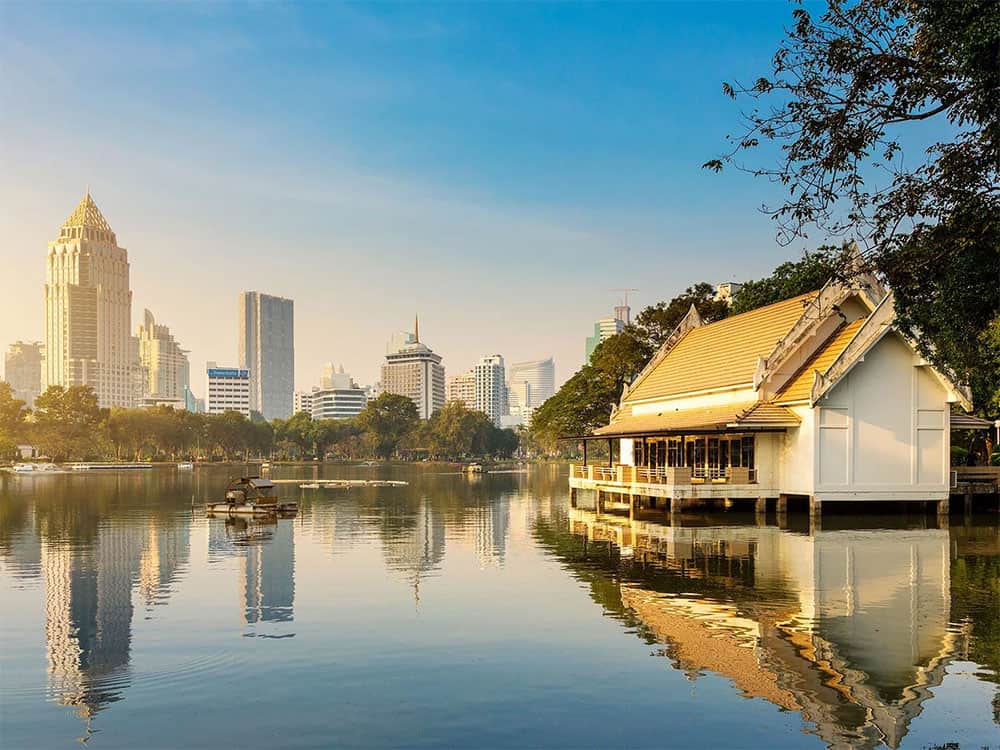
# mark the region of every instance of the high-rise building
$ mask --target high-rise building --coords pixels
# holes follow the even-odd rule
[[[4,379],[12,387],[14,398],[24,402],[28,408],[32,408],[36,397],[42,392],[42,374],[44,355],[44,345],[39,342],[26,342],[18,341],[10,345],[5,357]]]
[[[590,362],[594,351],[600,343],[623,331],[627,324],[625,319],[617,317],[609,317],[598,320],[594,325],[594,335],[586,338],[586,361]]]
[[[46,329],[45,385],[87,385],[93,387],[101,407],[134,406],[137,367],[130,333],[132,296],[130,289],[127,250],[119,246],[114,232],[93,201],[88,192],[61,228],[57,239],[49,243],[45,291]]]
[[[555,390],[554,361],[551,357],[547,359],[515,363],[510,366],[508,375],[509,401],[509,407],[538,407],[554,394]]]
[[[412,342],[402,345],[398,351],[387,353],[386,358],[381,370],[381,392],[407,396],[413,401],[421,418],[426,420],[445,403],[445,371],[441,363],[441,357],[424,344],[419,341],[419,332],[417,323]]]
[[[190,385],[190,373],[187,351],[182,349],[174,339],[167,326],[156,323],[153,315],[148,309],[144,311],[144,320],[138,330],[139,358],[144,371],[143,400],[175,400],[186,403],[186,393]]]
[[[365,390],[352,382],[346,387],[321,388],[313,392],[312,405],[312,418],[317,419],[347,419],[355,417],[363,411],[368,401]]]
[[[399,351],[404,347],[415,342],[415,334],[412,332],[400,331],[393,334],[387,342],[386,347],[386,354],[391,354]]]
[[[294,404],[294,313],[292,300],[253,291],[241,293],[239,313],[239,366],[250,371],[250,409],[260,413],[267,420],[291,417]]]
[[[313,395],[318,389],[314,387],[312,391],[296,391],[293,396],[293,414],[304,412],[311,415],[313,407]]]
[[[714,297],[714,301],[723,301],[729,306],[733,304],[733,299],[742,286],[742,283],[734,282],[723,282],[717,285]]]
[[[243,368],[218,368],[215,362],[207,362],[206,367],[207,384],[206,389],[206,406],[205,411],[210,414],[218,414],[228,411],[236,411],[251,417],[251,381],[250,370]]]
[[[446,397],[448,402],[458,402],[470,409],[476,409],[476,374],[474,369],[463,373],[449,377],[447,381],[447,392]]]
[[[503,358],[499,353],[481,358],[474,368],[475,378],[475,387],[476,409],[486,414],[495,425],[499,426],[503,416],[507,414],[507,391],[505,379],[505,367]]]

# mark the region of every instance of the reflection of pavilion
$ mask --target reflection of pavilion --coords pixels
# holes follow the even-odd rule
[[[688,528],[633,521],[572,509],[570,522],[573,533],[612,542],[655,571],[649,582],[621,584],[622,603],[637,615],[679,668],[693,675],[705,669],[728,677],[747,696],[764,698],[783,708],[798,711],[830,746],[897,747],[934,687],[941,683],[946,665],[957,651],[957,634],[949,629],[950,591],[949,535],[947,530],[821,531],[809,536],[788,533],[773,527]],[[697,593],[671,594],[660,591],[664,577],[683,576],[680,591]]]

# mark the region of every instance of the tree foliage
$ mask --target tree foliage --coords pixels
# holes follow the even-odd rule
[[[812,252],[806,251],[800,260],[782,263],[768,276],[758,280],[750,280],[743,283],[734,296],[731,313],[737,314],[778,302],[819,289],[839,272],[842,254],[846,248],[825,245]]]
[[[656,352],[689,311],[692,305],[697,309],[704,322],[709,323],[726,317],[729,313],[727,302],[715,299],[715,287],[707,282],[699,282],[667,302],[660,302],[641,311],[636,318],[637,335],[647,348],[651,355]]]
[[[854,234],[864,245],[871,265],[884,276],[895,292],[902,327],[927,333],[924,355],[972,384],[977,402],[996,406],[1000,374],[991,364],[1000,356],[989,333],[1000,311],[1000,62],[1000,4],[992,0],[827,0],[826,11],[816,17],[801,5],[794,10],[794,23],[774,56],[771,73],[749,84],[723,84],[724,94],[748,101],[742,132],[730,139],[731,151],[704,166],[718,171],[729,165],[776,182],[787,190],[784,201],[766,209],[778,223],[778,240],[788,243],[813,227],[832,235]],[[779,147],[777,162],[748,165],[744,158],[766,145]],[[927,133],[941,133],[929,144]]]
[[[383,393],[377,398],[369,402],[358,417],[358,424],[367,434],[373,446],[375,454],[380,457],[387,458],[395,454],[403,438],[417,426],[419,419],[417,408],[411,399],[397,394]]]
[[[94,391],[86,386],[50,386],[35,399],[34,439],[41,451],[56,460],[63,460],[73,456],[85,458],[95,454],[99,449],[100,428],[103,416]]]

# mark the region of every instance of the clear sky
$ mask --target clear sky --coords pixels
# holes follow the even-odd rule
[[[135,323],[147,306],[191,352],[193,389],[203,396],[203,362],[235,363],[238,292],[255,289],[295,299],[297,387],[315,385],[323,361],[342,363],[362,384],[375,381],[388,337],[420,315],[421,339],[442,355],[449,375],[470,367],[481,355],[499,353],[511,362],[554,355],[560,382],[580,366],[594,319],[610,314],[616,287],[639,287],[632,309],[669,298],[692,282],[756,278],[808,245],[777,246],[772,222],[757,209],[776,195],[769,183],[731,172],[716,176],[699,168],[724,148],[724,135],[738,128],[738,106],[721,95],[720,82],[764,74],[794,7],[781,1],[765,3],[336,5],[111,3],[0,4],[0,290],[5,302],[0,322],[0,344],[43,337],[45,250],[88,186],[130,256]]]

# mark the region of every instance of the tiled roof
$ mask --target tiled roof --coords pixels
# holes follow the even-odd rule
[[[736,425],[748,428],[778,428],[797,425],[800,420],[794,413],[784,407],[762,402],[748,402],[738,404],[679,410],[665,410],[655,414],[620,417],[609,425],[595,429],[594,434],[608,437],[631,435],[666,433],[686,430],[724,430],[727,426]]]
[[[78,205],[68,219],[64,222],[63,227],[86,227],[99,229],[107,231],[112,231],[110,226],[99,210],[88,192]]]
[[[816,371],[824,374],[849,344],[866,320],[862,318],[849,323],[842,324],[817,350],[806,362],[777,395],[774,400],[779,403],[786,403],[809,400]]]
[[[752,384],[759,357],[767,356],[802,315],[805,305],[818,294],[812,292],[693,329],[682,338],[649,373],[636,382],[624,401],[631,403],[642,400],[673,396],[690,392]]]

